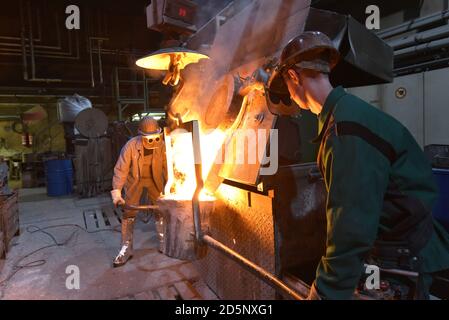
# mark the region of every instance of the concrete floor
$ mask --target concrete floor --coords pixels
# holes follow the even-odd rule
[[[0,276],[0,299],[213,299],[217,298],[202,281],[193,265],[189,262],[173,259],[159,253],[157,249],[158,245],[154,222],[144,223],[140,218],[136,224],[135,233],[134,258],[121,268],[112,268],[112,261],[120,247],[120,233],[109,227],[108,231],[88,233],[72,224],[86,228],[83,212],[87,210],[98,209],[104,206],[111,206],[110,197],[106,195],[90,199],[79,199],[75,197],[47,198],[44,188],[20,190],[19,202],[21,235],[13,240]],[[78,266],[80,274],[80,289],[70,289],[66,288],[67,266]],[[49,246],[29,256],[28,254],[44,246]],[[51,235],[37,230],[51,226],[56,227],[43,230]],[[52,235],[59,244],[55,246]],[[25,267],[17,268],[17,264]]]

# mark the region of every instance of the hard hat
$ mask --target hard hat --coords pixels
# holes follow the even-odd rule
[[[145,116],[140,122],[138,132],[139,134],[144,136],[151,135],[160,134],[162,131],[157,121],[153,118],[149,116]]]
[[[317,31],[307,31],[298,36],[290,41],[283,50],[280,58],[279,65],[273,73],[268,84],[270,94],[281,96],[289,95],[288,88],[283,77],[283,73],[294,66],[304,69],[314,70],[325,73],[329,73],[337,65],[339,58],[339,53],[328,36],[321,32]]]

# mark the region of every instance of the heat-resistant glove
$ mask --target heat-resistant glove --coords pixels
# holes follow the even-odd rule
[[[123,199],[121,194],[121,190],[115,189],[111,191],[112,200],[115,207],[119,207],[117,206],[125,204],[125,200]]]

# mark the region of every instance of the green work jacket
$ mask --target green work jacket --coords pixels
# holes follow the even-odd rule
[[[315,285],[320,295],[329,299],[350,299],[361,277],[365,261],[377,247],[389,248],[388,244],[399,244],[412,247],[415,255],[419,257],[421,272],[428,273],[449,269],[449,237],[445,230],[432,218],[431,214],[438,192],[430,166],[421,149],[407,129],[395,119],[353,95],[349,94],[339,86],[333,90],[328,97],[319,116],[319,135],[315,142],[321,142],[318,161],[328,192],[326,209],[327,225],[327,242],[326,251],[317,268]]]

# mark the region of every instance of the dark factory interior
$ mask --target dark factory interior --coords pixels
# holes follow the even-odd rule
[[[275,0],[19,0],[0,3],[0,300],[443,300],[449,299],[449,89],[449,0]]]

